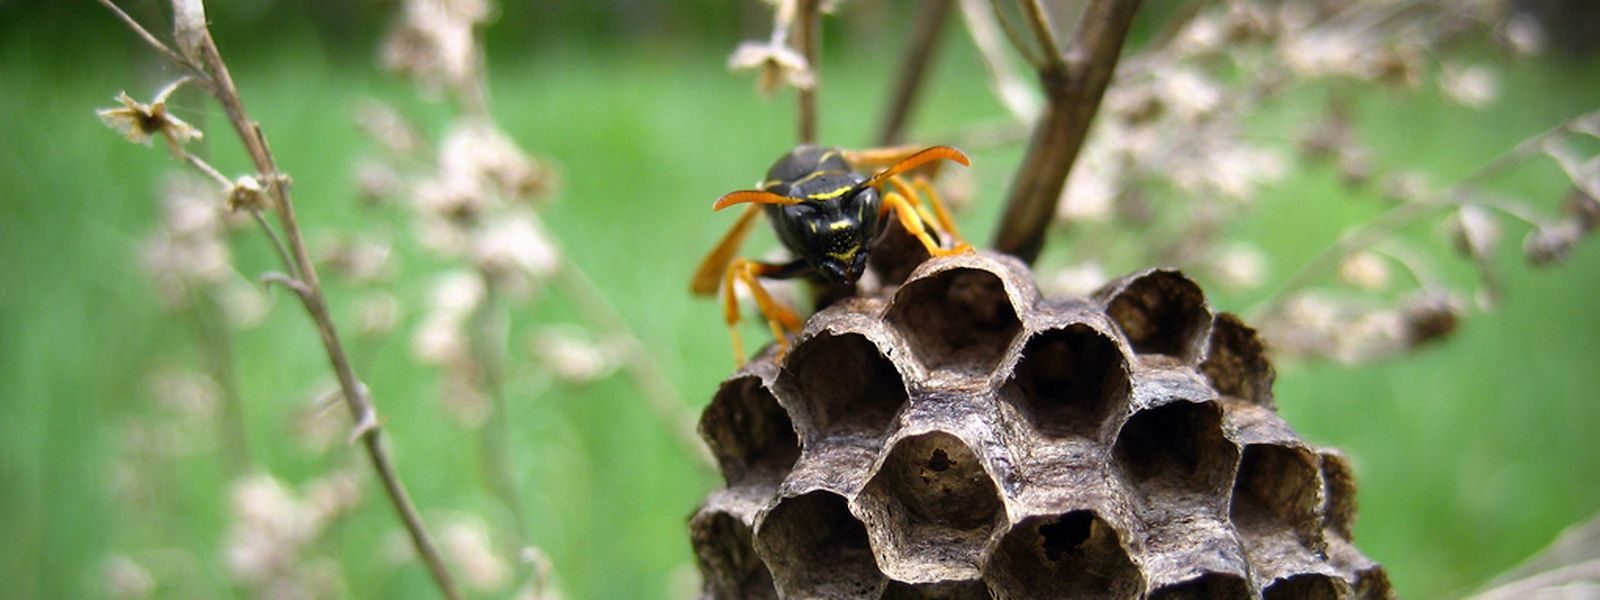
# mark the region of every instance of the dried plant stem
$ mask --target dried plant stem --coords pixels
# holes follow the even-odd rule
[[[1320,252],[1290,275],[1278,289],[1244,312],[1253,320],[1261,321],[1277,313],[1298,292],[1313,283],[1317,277],[1331,269],[1351,253],[1366,247],[1404,227],[1439,210],[1477,202],[1467,197],[1469,192],[1487,180],[1540,155],[1545,141],[1569,132],[1576,123],[1596,113],[1588,113],[1565,122],[1528,138],[1470,172],[1448,188],[1405,202],[1346,232],[1332,245]],[[1484,205],[1519,218],[1524,217],[1499,203],[1484,203]]]
[[[479,273],[487,294],[472,316],[471,350],[479,373],[479,384],[491,401],[491,415],[484,427],[481,438],[486,486],[499,497],[511,516],[515,529],[513,537],[517,549],[526,546],[530,528],[507,453],[510,435],[510,424],[504,386],[502,359],[505,354],[505,333],[508,327],[506,316],[502,308],[493,278],[480,269]]]
[[[330,363],[338,378],[343,398],[358,424],[357,432],[371,463],[411,538],[414,547],[427,566],[442,594],[453,600],[461,597],[417,510],[399,477],[384,446],[378,418],[366,388],[358,379],[343,348],[327,306],[311,257],[300,231],[288,190],[288,180],[278,169],[261,129],[249,118],[229,72],[208,30],[202,30],[198,46],[198,65],[172,51],[107,0],[100,0],[166,57],[188,70],[200,73],[199,81],[223,107],[233,128],[243,144],[274,204],[296,272],[291,285],[317,328]]]
[[[967,31],[984,62],[988,85],[1018,124],[1031,124],[1039,112],[1039,103],[1030,85],[1025,82],[1020,71],[1006,54],[1000,24],[989,0],[958,0]],[[1016,137],[1025,138],[1026,132],[1025,128]]]
[[[248,210],[253,220],[268,239],[282,265],[292,277],[296,275],[297,269],[294,261],[276,231],[265,218],[259,210],[252,208]],[[226,189],[233,183],[217,169],[198,156],[186,151],[179,150],[181,159]]]
[[[816,96],[821,86],[819,58],[820,34],[820,0],[796,0],[795,26],[793,30],[794,44],[805,58],[814,76],[811,85],[797,88],[797,106],[798,136],[800,144],[813,144],[817,142],[818,134],[817,104]]]
[[[1036,259],[1042,247],[1045,234],[1073,163],[1086,138],[1091,123],[1116,67],[1120,53],[1138,5],[1139,0],[1091,0],[1085,11],[1072,46],[1047,58],[1037,65],[1038,75],[1046,93],[1047,105],[1043,116],[1038,120],[1022,163],[1013,179],[994,244],[997,250],[1015,255],[1029,263]],[[1035,24],[1035,31],[1049,32],[1048,23]],[[1029,11],[1030,18],[1038,19],[1043,11]],[[1041,40],[1048,47],[1054,47],[1054,40]]]
[[[902,142],[906,123],[925,81],[928,68],[936,51],[950,11],[952,0],[926,0],[922,6],[909,43],[902,57],[892,95],[878,137],[878,145],[891,146]]]
[[[583,271],[575,266],[567,264],[558,270],[554,282],[559,292],[566,296],[583,319],[613,339],[624,340],[628,346],[623,353],[622,369],[641,393],[652,411],[687,455],[695,457],[695,463],[708,471],[716,466],[714,460],[696,432],[696,420],[676,392],[674,387],[647,352],[637,341],[621,316]]]

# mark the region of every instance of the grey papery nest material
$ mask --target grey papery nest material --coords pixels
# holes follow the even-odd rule
[[[1384,570],[1351,545],[1354,491],[1349,462],[1337,451],[1307,444],[1275,413],[1271,389],[1273,370],[1254,331],[1229,314],[1212,315],[1198,286],[1174,270],[1150,270],[1115,280],[1090,298],[1042,299],[1026,267],[1007,256],[979,253],[929,260],[885,293],[843,299],[810,318],[788,356],[775,361],[769,351],[723,383],[699,423],[726,480],[691,518],[691,534],[709,598],[1384,598],[1392,595]]]

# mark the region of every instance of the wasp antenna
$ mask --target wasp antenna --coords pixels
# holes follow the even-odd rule
[[[966,155],[954,147],[940,145],[927,148],[913,154],[892,165],[870,178],[864,185],[878,187],[893,177],[929,162],[942,159],[950,160],[965,166],[970,166],[970,161]]]
[[[713,211],[718,211],[729,206],[744,203],[789,205],[800,203],[801,199],[788,197],[762,190],[743,190],[729,193],[721,197],[713,206]]]

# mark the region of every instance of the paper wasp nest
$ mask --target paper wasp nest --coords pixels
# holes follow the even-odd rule
[[[764,355],[723,383],[701,418],[701,431],[720,463],[727,487],[713,492],[689,522],[708,598],[1385,598],[1391,595],[1385,572],[1351,544],[1354,489],[1349,464],[1337,451],[1308,445],[1275,413],[1271,392],[1273,371],[1254,332],[1230,314],[1212,315],[1198,286],[1174,270],[1152,270],[1121,278],[1088,299],[1041,299],[1024,265],[1000,255],[970,254],[926,261],[887,297],[846,298],[814,316],[781,362]]]

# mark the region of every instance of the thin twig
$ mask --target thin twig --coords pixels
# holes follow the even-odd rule
[[[142,38],[145,42],[162,55],[170,62],[179,67],[189,71],[200,83],[205,84],[209,81],[202,69],[187,59],[173,50],[110,0],[98,0],[100,4],[109,10],[129,28]]]
[[[197,50],[202,64],[196,67],[166,47],[107,0],[101,0],[165,56],[179,65],[203,71],[211,85],[205,86],[222,106],[272,198],[299,276],[274,279],[296,290],[319,333],[330,363],[338,378],[347,405],[357,422],[371,425],[359,432],[366,452],[395,509],[410,535],[414,547],[427,566],[442,594],[452,600],[461,597],[418,513],[396,471],[384,445],[375,411],[365,388],[357,377],[345,353],[330,314],[309,252],[299,229],[288,190],[259,126],[249,118],[229,72],[208,29],[201,32]]]
[[[297,276],[297,268],[288,251],[273,227],[266,219],[260,210],[250,209],[248,211],[253,220],[268,239],[284,268],[289,270],[290,276]]]
[[[798,137],[801,144],[816,144],[818,137],[817,106],[816,97],[821,86],[820,63],[820,0],[797,0],[796,5],[794,36],[794,44],[805,58],[813,76],[811,85],[797,88]]]
[[[1027,37],[1021,33],[1007,16],[1005,9],[1001,5],[1001,0],[990,0],[994,16],[1000,28],[1018,52],[1031,65],[1036,69],[1042,69],[1049,59],[1040,55],[1039,51],[1027,42]]]
[[[1260,321],[1282,309],[1291,297],[1349,254],[1375,240],[1438,210],[1474,202],[1462,199],[1463,193],[1517,165],[1539,155],[1544,141],[1570,131],[1573,124],[1588,116],[1587,114],[1567,121],[1528,138],[1476,168],[1448,188],[1396,206],[1367,222],[1347,231],[1332,245],[1320,252],[1290,275],[1277,290],[1245,311],[1255,321]]]
[[[1030,85],[1026,83],[1015,63],[1005,51],[1002,34],[994,12],[985,6],[990,0],[958,0],[967,31],[982,58],[990,88],[1017,123],[1030,124],[1037,118],[1040,111],[1040,101]],[[1026,131],[1019,137],[1026,138]]]
[[[1061,61],[1049,60],[1039,67],[1038,74],[1046,92],[1048,104],[1044,115],[1035,125],[1026,155],[1013,180],[994,244],[996,249],[1016,256],[1029,263],[1036,259],[1042,247],[1046,231],[1073,164],[1087,137],[1088,131],[1116,67],[1120,53],[1140,0],[1091,0],[1078,27],[1075,43]]]
[[[480,268],[477,273],[484,285],[485,296],[470,318],[472,331],[469,336],[470,348],[479,372],[479,383],[490,399],[492,412],[483,432],[481,442],[484,459],[486,486],[497,495],[510,514],[515,528],[512,536],[516,549],[528,545],[529,525],[515,481],[514,472],[507,456],[510,434],[510,421],[502,374],[501,359],[505,354],[505,332],[507,327],[500,309],[499,294],[492,276]]]
[[[1044,61],[1048,65],[1052,63],[1059,63],[1065,60],[1061,50],[1056,42],[1054,28],[1050,22],[1046,11],[1039,0],[1026,0],[1024,4],[1028,11],[1028,21],[1042,52]],[[1057,68],[1061,65],[1050,65]]]
[[[948,17],[952,0],[925,0],[910,41],[902,58],[892,96],[884,117],[878,138],[878,144],[882,146],[892,146],[901,142],[907,120],[925,80],[928,68],[937,49],[941,34]]]

